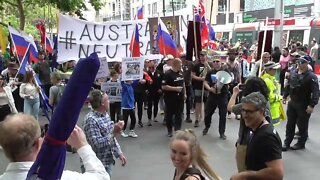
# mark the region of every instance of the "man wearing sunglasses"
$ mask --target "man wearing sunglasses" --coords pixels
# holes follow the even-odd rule
[[[306,141],[308,138],[308,130],[309,120],[315,106],[318,102],[319,98],[319,90],[318,79],[314,73],[308,67],[309,63],[313,60],[308,56],[303,56],[297,59],[298,64],[296,69],[291,70],[289,79],[288,84],[285,88],[283,99],[283,103],[286,103],[286,100],[289,95],[291,100],[288,102],[287,111],[287,117],[288,119],[286,127],[286,137],[282,149],[283,151],[287,151],[289,148],[293,150],[297,150],[304,149]],[[295,126],[297,125],[299,132],[298,142],[294,146],[290,147],[290,145],[293,140],[295,132]]]
[[[224,70],[222,66],[219,58],[213,60],[213,69],[207,73],[204,83],[204,87],[209,91],[209,95],[207,101],[205,105],[205,115],[204,119],[205,123],[205,127],[203,131],[203,135],[206,135],[211,125],[211,122],[212,116],[214,112],[217,107],[219,108],[219,130],[220,138],[223,140],[227,139],[226,138],[225,132],[226,120],[227,111],[228,93],[228,86],[224,85],[220,88],[217,84],[217,80],[216,73],[219,71]]]

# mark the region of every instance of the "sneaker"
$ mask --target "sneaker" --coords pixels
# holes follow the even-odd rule
[[[236,115],[236,119],[239,120],[241,119],[241,115]]]
[[[141,127],[143,127],[143,123],[142,122],[138,122],[139,127],[143,128]]]
[[[171,137],[174,135],[172,133],[167,133],[169,134],[166,136]]]
[[[157,117],[154,117],[154,122],[158,122],[159,121],[155,118]]]
[[[231,114],[228,114],[227,117],[227,119],[231,119],[232,118]]]
[[[128,135],[123,131],[121,131],[121,136],[124,137],[128,137]]]
[[[127,135],[130,137],[137,138],[139,136],[133,131],[135,130],[130,130],[129,134]]]
[[[199,122],[200,121],[196,120],[194,126],[195,127],[199,127]]]
[[[152,126],[151,122],[153,121],[150,119],[148,121],[148,126]]]
[[[194,114],[195,110],[190,110],[190,113],[193,114]]]

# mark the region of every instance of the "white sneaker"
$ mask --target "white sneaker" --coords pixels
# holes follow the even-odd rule
[[[227,117],[227,119],[231,119],[232,118],[231,114],[228,114]]]
[[[121,136],[124,137],[128,137],[128,135],[123,131],[121,131]]]
[[[130,137],[137,138],[139,136],[133,131],[135,130],[130,130],[129,134],[127,135]]]

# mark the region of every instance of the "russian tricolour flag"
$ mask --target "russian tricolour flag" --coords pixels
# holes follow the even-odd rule
[[[137,14],[137,19],[143,19],[143,6],[142,6],[138,9]]]
[[[37,62],[38,62],[38,51],[36,46],[32,38],[27,35],[21,33],[12,27],[10,26],[8,26],[8,27],[12,41],[13,43],[19,58],[20,62],[24,59],[23,58],[27,51],[29,45],[30,43],[30,48],[29,46],[30,52],[30,61]]]
[[[47,51],[50,53],[54,52],[53,51],[53,46],[51,40],[46,36],[45,46]]]
[[[175,43],[171,37],[170,34],[167,29],[165,25],[159,17],[158,22],[158,31],[157,38],[160,54],[165,55],[171,54],[172,55],[175,57],[179,56],[178,55],[178,52],[177,47]]]
[[[129,49],[131,53],[132,57],[140,57],[140,51],[139,36],[138,24],[136,24],[135,29],[133,32],[130,43],[130,45]]]

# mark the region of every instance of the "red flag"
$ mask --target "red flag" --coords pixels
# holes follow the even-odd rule
[[[140,57],[140,48],[139,35],[138,24],[136,24],[136,25],[131,38],[130,45],[129,49],[132,55],[132,57]]]
[[[40,21],[36,23],[36,28],[39,30],[41,39],[40,43],[43,44],[45,44],[46,38],[46,33],[45,26],[43,21]]]

